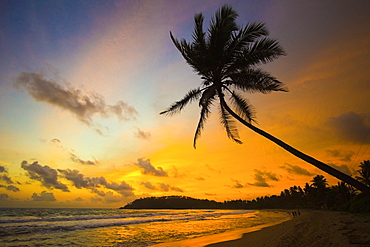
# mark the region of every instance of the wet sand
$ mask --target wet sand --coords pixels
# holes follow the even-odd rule
[[[360,215],[337,212],[321,211],[302,211],[300,216],[295,217],[288,221],[276,225],[259,227],[252,229],[244,229],[229,232],[176,242],[154,245],[157,247],[199,247],[203,246],[212,247],[284,247],[316,247],[318,246],[323,247],[327,246],[336,247],[345,247],[349,246],[358,247],[370,247],[370,215]]]

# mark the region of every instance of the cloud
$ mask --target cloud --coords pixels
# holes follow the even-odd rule
[[[73,162],[84,165],[96,165],[97,161],[94,162],[94,161],[87,160],[83,160],[76,156],[75,154],[71,153],[70,152],[70,157]]]
[[[104,201],[108,203],[115,203],[120,202],[124,199],[122,198],[124,197],[115,195],[113,193],[109,191],[109,192],[106,193],[104,197]]]
[[[51,140],[50,141],[50,142],[55,143],[61,143],[61,141],[59,139],[55,138]]]
[[[330,156],[335,157],[342,158],[339,160],[344,161],[351,161],[352,157],[354,154],[354,152],[352,151],[347,151],[335,149],[333,150],[327,150],[327,152]]]
[[[33,200],[34,201],[56,201],[56,199],[54,195],[50,192],[51,193],[44,191],[43,190],[40,194],[34,193],[33,194],[31,197]]]
[[[72,200],[76,202],[80,202],[84,201],[84,199],[80,197],[78,197],[76,198]]]
[[[167,172],[166,172],[161,168],[163,167],[158,167],[157,169],[151,165],[151,164],[149,159],[145,160],[139,158],[137,163],[135,163],[133,164],[141,168],[141,173],[145,175],[162,176],[168,176]]]
[[[1,193],[0,196],[0,201],[4,201],[10,199],[9,195],[5,193]]]
[[[279,179],[277,175],[273,173],[269,172],[263,172],[259,170],[255,169],[254,172],[255,170],[254,178],[255,182],[253,183],[248,183],[248,185],[260,187],[271,187],[267,182],[268,180],[279,181]]]
[[[159,187],[160,190],[163,191],[167,192],[171,190],[172,191],[183,192],[185,191],[177,187],[172,186],[168,184],[160,183],[158,183]]]
[[[20,190],[18,187],[11,185],[8,186],[0,185],[0,189],[2,187],[6,189],[7,190],[15,192],[19,192]]]
[[[151,190],[157,190],[166,192],[171,191],[184,192],[184,190],[180,188],[173,186],[172,186],[168,184],[161,183],[157,183],[158,185],[158,187],[154,186],[152,183],[148,182],[142,182],[141,184],[145,187]]]
[[[137,127],[137,132],[134,133],[134,136],[139,139],[148,140],[150,140],[151,136],[150,132],[145,132],[138,128]]]
[[[156,190],[156,187],[149,182],[141,182],[142,185],[147,188],[151,190]]]
[[[133,189],[130,185],[123,181],[119,183],[115,182],[108,183],[104,177],[93,177],[95,178],[86,177],[77,170],[73,170],[67,169],[66,170],[58,169],[58,170],[67,180],[71,181],[76,188],[81,189],[83,188],[90,189],[92,193],[98,194],[100,196],[106,196],[106,192],[96,189],[99,188],[104,187],[111,190],[115,191],[123,196],[133,196]]]
[[[366,122],[364,117],[354,112],[350,111],[342,114],[336,117],[330,118],[326,123],[329,127],[333,128],[335,132],[341,139],[357,143],[363,143],[370,144],[370,138],[365,138],[370,128],[370,125]]]
[[[31,97],[37,101],[44,102],[56,106],[73,114],[77,119],[91,127],[96,126],[91,118],[95,115],[99,115],[103,117],[109,117],[112,115],[116,115],[121,120],[129,120],[134,119],[137,114],[135,108],[122,101],[118,101],[115,105],[107,105],[103,97],[95,92],[87,94],[78,89],[76,89],[69,85],[66,88],[60,85],[52,79],[46,79],[42,74],[22,72],[17,78],[14,85],[18,89],[22,88],[26,90]],[[102,132],[98,129],[95,129],[99,132]]]
[[[111,182],[113,183],[107,183],[103,185],[108,189],[111,189],[117,192],[123,196],[128,197],[128,196],[132,196],[134,195],[132,191],[133,191],[133,188],[125,182],[123,181],[119,182],[121,183]]]
[[[328,165],[346,174],[351,176],[352,174],[352,173],[348,166],[346,165],[336,165],[332,163],[328,164]]]
[[[90,179],[85,179],[83,174],[80,174],[78,170],[74,170],[66,169],[67,170],[58,169],[58,173],[59,171],[67,180],[72,181],[74,186],[79,189],[84,188],[88,188],[95,187],[90,184]]]
[[[2,180],[8,183],[9,184],[14,184],[14,183],[10,177],[4,174],[0,176],[0,180]]]
[[[91,196],[90,201],[94,203],[101,202],[102,200],[102,198],[98,197],[92,197]]]
[[[7,172],[5,168],[5,167],[0,165],[0,173]]]
[[[205,165],[207,169],[213,172],[220,173],[221,173],[221,170],[217,170],[211,167],[211,166],[207,164]]]
[[[279,167],[285,170],[289,172],[287,173],[293,174],[307,176],[312,176],[316,174],[311,173],[305,169],[300,167],[296,165],[291,165],[287,163],[286,163],[282,166]]]
[[[173,171],[171,172],[171,176],[175,178],[183,178],[187,176],[185,173],[182,173],[180,174],[177,168],[175,168],[177,167],[173,165],[172,168]]]
[[[236,183],[231,187],[237,189],[243,188],[246,187],[239,182],[241,181],[236,180],[232,180]]]
[[[27,161],[22,161],[21,166],[22,168],[28,172],[28,175],[31,179],[36,180],[41,182],[41,184],[47,188],[52,188],[59,189],[66,192],[70,192],[69,191],[68,187],[64,184],[58,181],[58,171],[46,165],[44,166],[39,165],[37,160],[31,164],[28,164]]]
[[[65,147],[60,143],[62,143],[60,139],[55,138],[49,141],[58,148],[64,151],[64,152],[68,152],[71,160],[76,163],[84,165],[95,165],[99,163],[99,162],[95,160],[96,161],[87,160],[83,160],[77,156],[77,155],[73,153],[73,150],[70,151]],[[47,140],[43,139],[40,139],[41,142],[46,143],[47,143]]]

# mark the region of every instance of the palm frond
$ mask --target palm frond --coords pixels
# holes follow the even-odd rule
[[[197,37],[199,38],[199,40],[195,42],[189,43],[184,39],[180,41],[173,37],[172,31],[171,33],[170,31],[170,36],[177,49],[178,49],[185,60],[193,69],[198,75],[210,77],[210,75],[209,71],[210,65],[209,61],[211,61],[206,55],[205,57],[206,43],[202,44],[201,37]]]
[[[277,40],[271,39],[267,37],[265,37],[261,39],[252,43],[249,47],[245,49],[239,61],[244,62],[242,61],[247,62],[244,66],[248,65],[248,66],[260,64],[262,63],[265,64],[274,60],[286,54],[284,50],[280,45]]]
[[[202,92],[203,91],[199,88],[191,90],[184,96],[184,98],[179,101],[177,101],[169,107],[169,108],[162,112],[159,113],[161,114],[165,114],[171,116],[175,114],[180,112],[185,106],[195,100],[199,99],[200,95]]]
[[[206,45],[205,36],[205,34],[203,30],[203,24],[204,18],[202,14],[203,13],[200,13],[194,16],[194,18],[195,25],[194,30],[192,36],[194,42],[193,43],[195,48],[200,50],[205,49]]]
[[[243,143],[239,140],[239,134],[237,129],[235,125],[235,122],[231,115],[227,112],[223,105],[224,104],[220,104],[220,108],[221,122],[223,125],[226,131],[228,137],[236,142],[236,143],[241,144]]]
[[[201,106],[200,118],[195,132],[193,144],[193,147],[196,148],[196,144],[197,140],[201,135],[201,133],[204,128],[205,123],[210,113],[210,108],[212,104],[213,100],[214,99],[210,99],[203,104]]]
[[[226,75],[235,70],[235,68],[240,67],[237,62],[242,58],[243,59],[242,55],[244,51],[249,47],[251,43],[263,37],[268,35],[268,31],[264,23],[258,23],[252,22],[254,23],[249,23],[243,28],[239,28],[238,31],[232,33],[230,43],[226,45],[225,50],[227,51],[225,57],[228,59],[225,61],[224,74]]]
[[[225,48],[231,53],[229,54],[237,53],[241,52],[247,45],[264,36],[268,35],[268,32],[266,28],[264,23],[256,23],[252,22],[254,23],[250,23],[243,28],[239,28],[237,32],[232,32],[231,43]]]
[[[237,12],[227,5],[225,5],[217,11],[214,17],[211,18],[211,22],[208,31],[209,43],[209,47],[213,56],[212,58],[214,62],[219,62],[223,56],[224,50],[225,45],[228,44],[233,32],[239,30],[235,20],[238,16]]]
[[[237,114],[241,117],[249,122],[255,121],[254,118],[254,112],[253,107],[249,104],[247,100],[242,97],[241,95],[234,92],[232,92],[231,95],[231,101],[235,109]]]
[[[268,73],[259,69],[253,69],[249,68],[240,71],[236,73],[229,76],[231,80],[227,81],[227,83],[232,84],[236,88],[248,92],[253,93],[257,91],[265,94],[274,91],[282,91],[287,92],[288,90],[284,85],[284,84]]]

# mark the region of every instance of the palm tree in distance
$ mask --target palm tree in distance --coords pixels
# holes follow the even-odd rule
[[[326,178],[322,175],[318,175],[314,177],[312,181],[311,179],[312,185],[313,187],[320,190],[325,190],[328,184]]]
[[[356,171],[360,174],[360,176],[356,176],[356,179],[361,182],[368,186],[370,186],[370,160],[366,160],[361,163],[360,164],[360,170]]]
[[[172,115],[181,112],[186,105],[197,100],[201,109],[199,121],[195,133],[193,145],[196,149],[196,141],[200,136],[213,104],[218,103],[222,123],[226,131],[228,137],[237,143],[241,144],[235,123],[235,119],[252,130],[270,140],[294,155],[339,179],[355,187],[370,196],[370,188],[349,176],[303,153],[253,125],[254,117],[251,105],[239,92],[260,92],[265,94],[275,91],[287,91],[283,84],[269,73],[257,67],[272,61],[285,54],[283,49],[276,40],[269,38],[267,29],[263,23],[250,23],[244,27],[239,27],[235,21],[238,16],[237,12],[227,5],[223,5],[211,20],[209,29],[204,33],[203,26],[204,17],[201,13],[194,15],[195,26],[192,35],[192,42],[190,43],[183,39],[179,41],[170,33],[171,39],[186,61],[201,78],[202,82],[200,87],[189,91],[184,98],[176,102],[160,114]],[[229,105],[233,107],[233,111]]]

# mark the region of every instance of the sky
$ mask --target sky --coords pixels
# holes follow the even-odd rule
[[[366,0],[295,1],[291,0],[271,1],[238,0],[232,1],[211,0],[207,1],[137,0],[117,1],[0,1],[0,207],[96,207],[117,208],[141,197],[179,195],[219,201],[239,199],[249,200],[266,195],[279,195],[281,191],[295,185],[302,187],[318,174],[324,175],[330,185],[335,185],[338,180],[297,158],[242,125],[238,127],[243,145],[229,140],[219,120],[218,109],[215,105],[195,150],[192,145],[200,109],[197,103],[190,105],[180,114],[171,117],[158,114],[174,102],[180,99],[190,90],[199,86],[201,80],[186,63],[170,39],[169,32],[178,38],[191,39],[194,14],[202,12],[205,17],[204,27],[208,26],[210,18],[221,5],[229,3],[239,14],[236,22],[241,26],[251,22],[265,22],[271,38],[277,39],[288,54],[263,67],[286,85],[290,91],[267,94],[244,94],[255,109],[257,126],[301,151],[354,177],[360,163],[370,159],[370,28],[370,3]]]

